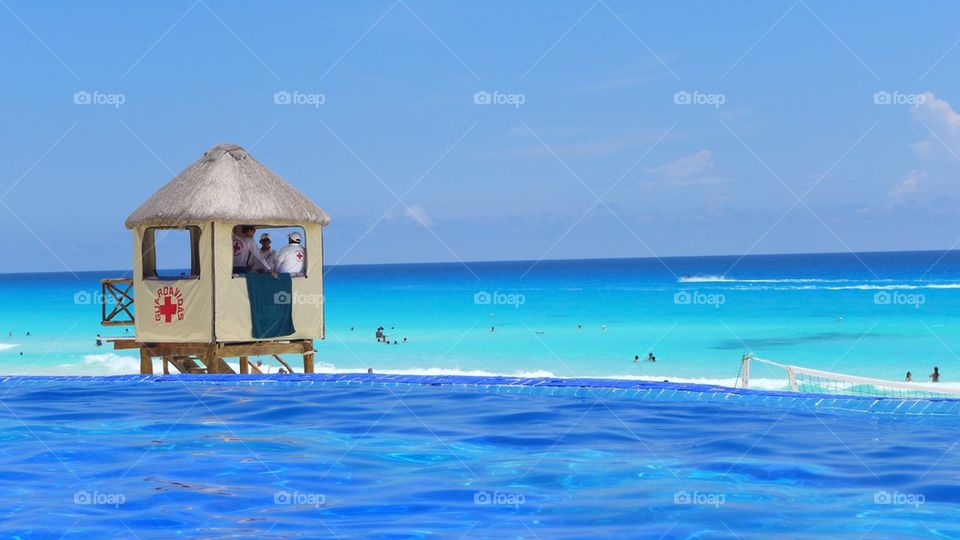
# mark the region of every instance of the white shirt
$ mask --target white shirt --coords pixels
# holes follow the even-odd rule
[[[250,269],[251,267],[251,256],[269,271],[272,267],[261,255],[259,249],[252,238],[239,234],[234,234],[232,238],[233,258],[233,264],[234,268],[240,267]]]
[[[270,249],[266,251],[262,250],[258,250],[260,255],[269,265],[273,265],[277,254],[276,250]],[[253,271],[269,272],[270,268],[265,267],[259,260],[253,260]]]
[[[289,244],[281,249],[278,253],[275,259],[275,270],[280,273],[302,274],[306,255],[305,250],[301,244]]]

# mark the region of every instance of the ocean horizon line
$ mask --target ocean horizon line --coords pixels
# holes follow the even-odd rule
[[[613,257],[529,259],[497,259],[462,261],[453,260],[443,261],[357,263],[324,265],[326,273],[332,268],[355,268],[417,266],[463,266],[506,263],[529,263],[533,265],[557,262],[569,263],[573,262],[618,261],[647,261],[686,260],[697,259],[701,260],[737,257],[744,259],[751,259],[767,257],[799,257],[849,255],[920,254],[947,254],[960,251],[960,249],[952,248],[948,249],[886,250],[846,251],[756,253],[745,254],[683,255],[632,257]],[[51,275],[63,274],[120,273],[130,273],[133,269],[83,269],[71,270],[60,270],[26,271],[10,272],[0,271],[0,276]]]

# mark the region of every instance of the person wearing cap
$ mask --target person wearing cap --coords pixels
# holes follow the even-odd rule
[[[233,274],[243,274],[253,269],[252,264],[257,262],[265,268],[265,271],[272,272],[272,266],[263,257],[253,240],[256,228],[251,225],[241,225],[234,228],[232,240],[233,256]]]
[[[263,260],[268,264],[273,265],[277,254],[277,252],[271,248],[271,239],[268,233],[262,233],[260,236],[260,246],[259,253]],[[260,272],[269,272],[271,269],[260,263],[259,259],[254,259],[252,262],[253,271]]]
[[[288,235],[288,245],[282,248],[278,253],[274,261],[274,267],[276,272],[281,273],[289,273],[292,275],[303,275],[303,270],[306,257],[306,253],[304,248],[301,243],[302,239],[299,232],[293,232]]]

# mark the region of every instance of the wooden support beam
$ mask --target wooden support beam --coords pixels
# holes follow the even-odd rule
[[[314,373],[314,351],[303,352],[303,357],[304,373]]]
[[[151,352],[149,348],[142,348],[140,351],[140,374],[153,374],[153,368]]]
[[[218,361],[219,359],[217,355],[217,345],[212,345],[207,347],[207,350],[205,356],[205,362],[207,366],[207,372],[211,374],[215,374],[219,373],[219,368],[220,366]]]
[[[279,355],[275,354],[272,356],[281,364],[286,368],[289,373],[293,373],[293,371],[289,364],[282,359]]]
[[[141,374],[153,374],[152,358],[158,357],[163,359],[163,374],[169,374],[171,364],[182,373],[236,373],[235,368],[226,362],[225,358],[239,358],[241,373],[260,373],[256,366],[250,362],[250,358],[256,356],[272,356],[287,370],[292,373],[292,367],[279,356],[283,354],[298,354],[303,356],[303,368],[305,373],[314,373],[316,352],[313,348],[313,340],[307,339],[284,341],[262,341],[239,343],[216,343],[184,342],[172,343],[140,342],[133,338],[107,338],[108,343],[112,343],[116,350],[127,350],[138,349],[141,355]]]

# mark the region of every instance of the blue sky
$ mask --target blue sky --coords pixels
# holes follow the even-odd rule
[[[346,263],[652,256],[951,248],[960,237],[956,209],[960,168],[959,29],[956,3],[707,2],[641,3],[612,0],[551,2],[274,2],[42,3],[2,0],[0,4],[0,118],[0,225],[8,241],[0,272],[126,268],[132,255],[124,218],[155,190],[217,142],[238,142],[322,206],[334,219],[325,232],[327,263]],[[276,92],[289,92],[300,104],[275,103]],[[89,92],[92,104],[74,103],[77,92]]]

